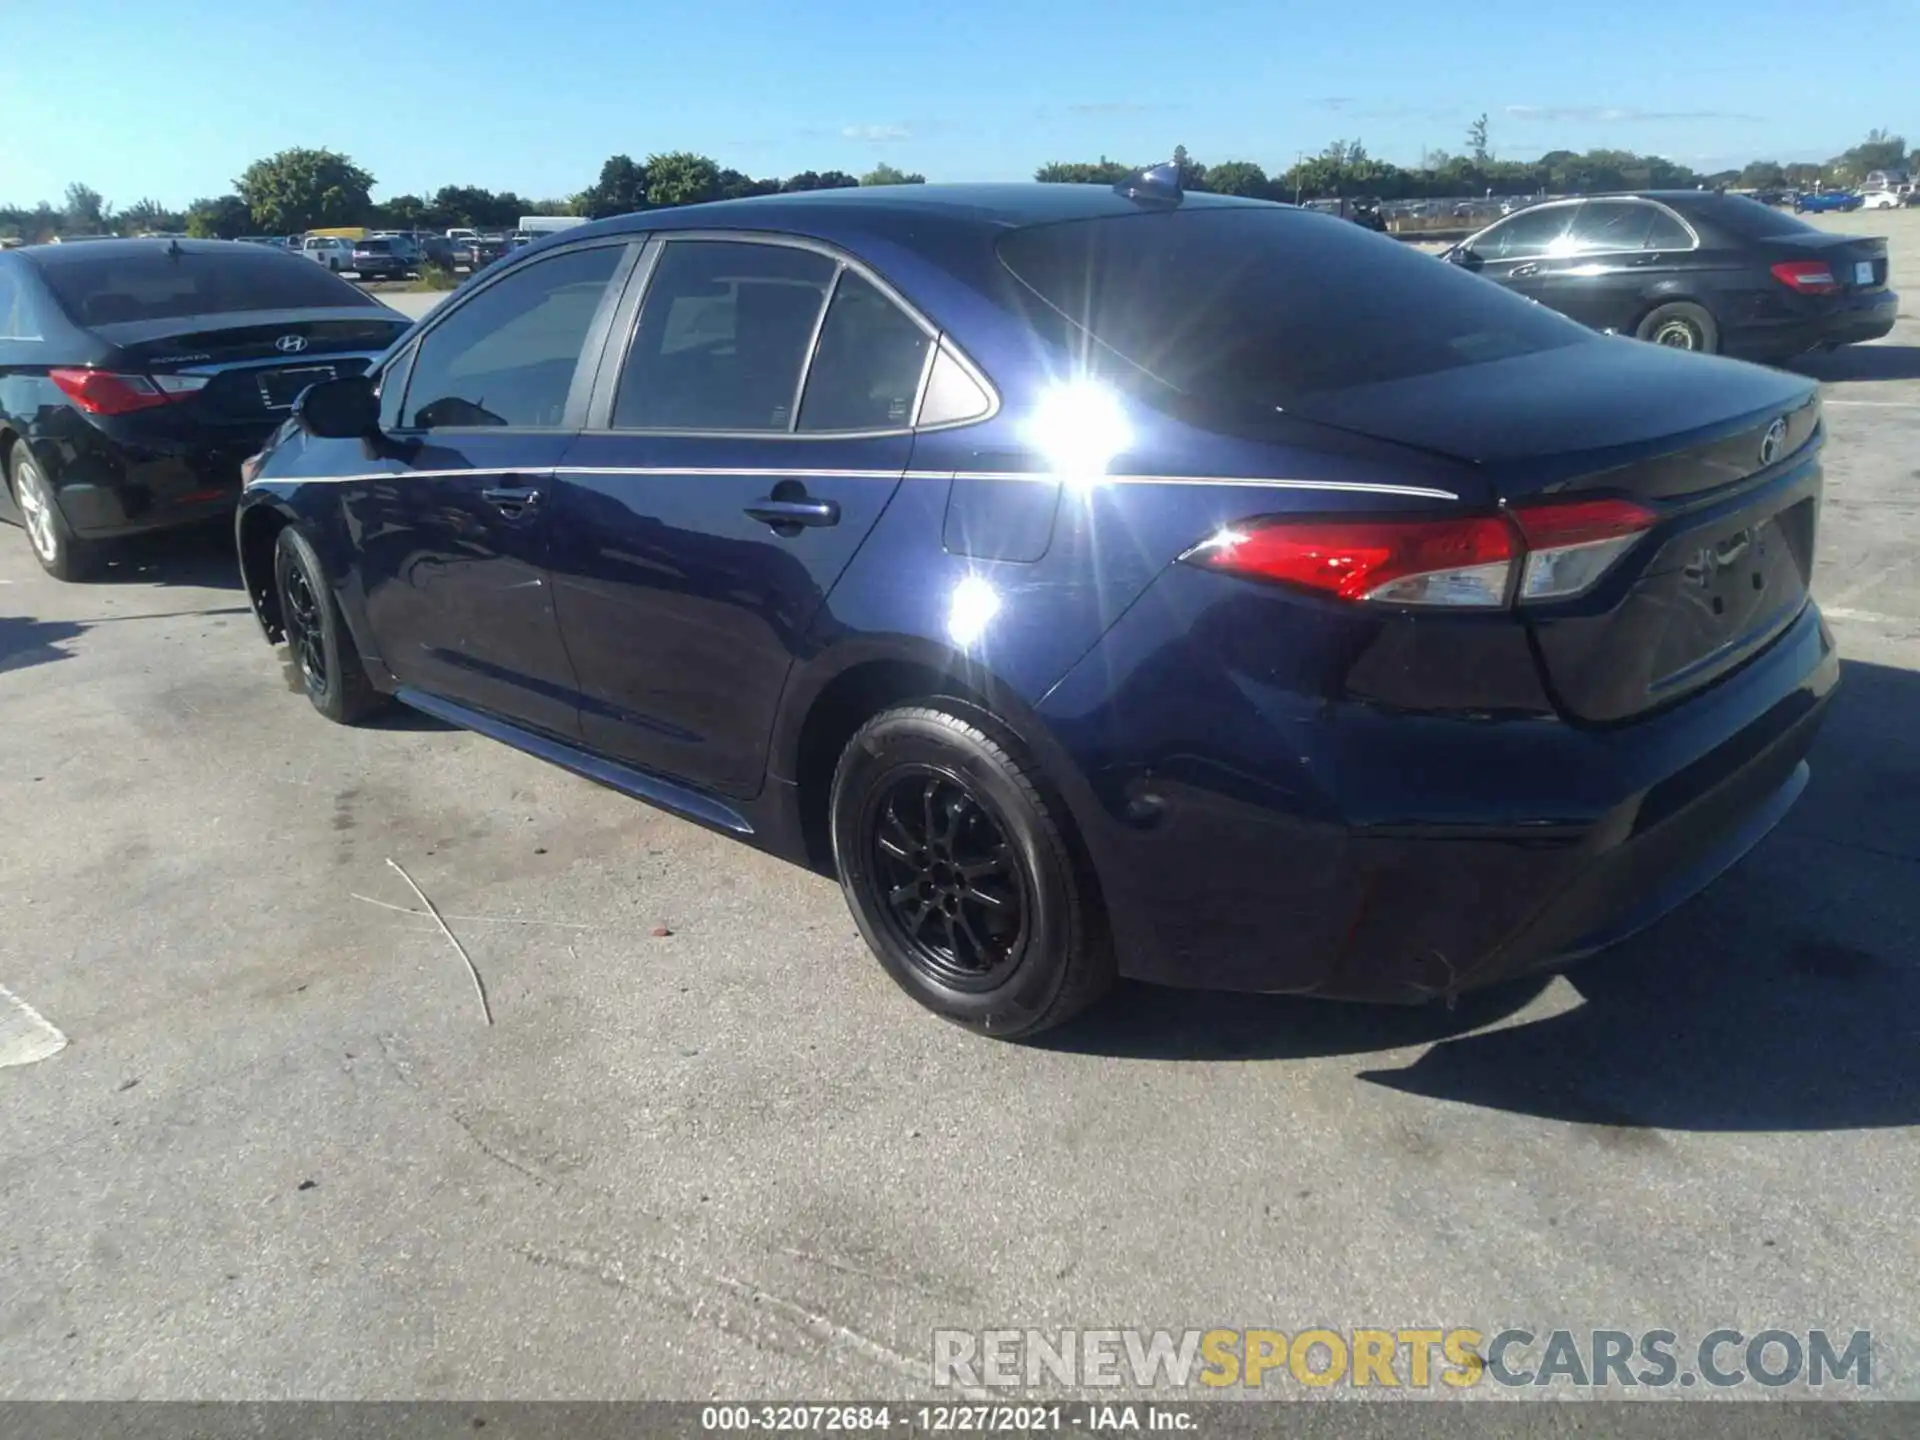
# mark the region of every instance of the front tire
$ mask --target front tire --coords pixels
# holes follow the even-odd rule
[[[352,725],[383,708],[387,699],[371,683],[312,544],[291,524],[280,532],[275,545],[275,578],[280,604],[281,621],[292,657],[310,701],[320,713],[338,724]]]
[[[1038,1034],[1069,1019],[1104,996],[1115,974],[1098,893],[1069,840],[1065,807],[1011,742],[961,714],[931,704],[893,708],[874,717],[851,739],[836,768],[830,803],[833,849],[842,887],[863,936],[892,979],[929,1010],[978,1033],[1012,1039]]]
[[[1643,318],[1635,332],[1638,339],[1673,348],[1708,353],[1717,353],[1720,338],[1717,325],[1710,312],[1698,305],[1687,302],[1673,302],[1656,308]]]
[[[57,505],[52,488],[25,441],[16,441],[8,458],[8,471],[14,495],[34,558],[51,577],[68,582],[84,580],[96,573],[103,557],[101,546],[76,537]]]

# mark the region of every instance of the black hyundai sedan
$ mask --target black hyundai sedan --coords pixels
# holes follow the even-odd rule
[[[362,372],[406,326],[406,320],[318,265],[264,246],[216,241],[128,240],[26,247],[0,252],[0,509],[0,519],[22,525],[38,563],[58,579],[82,579],[100,562],[105,541],[217,517],[232,508],[240,491],[240,461],[259,448],[307,384]]]
[[[1884,337],[1895,324],[1899,297],[1889,288],[1886,240],[1827,232],[1746,197],[1697,190],[1602,196],[1549,202],[1523,209],[1455,246],[1444,257],[1598,330],[1613,331],[1675,348],[1776,362],[1807,351]]]

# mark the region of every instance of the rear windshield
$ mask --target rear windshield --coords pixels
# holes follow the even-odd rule
[[[1592,339],[1591,332],[1490,282],[1412,248],[1365,232],[1350,222],[1281,207],[1226,207],[1142,213],[1032,227],[1012,232],[999,241],[999,258],[1015,276],[1107,350],[1180,392],[1209,398],[1283,405],[1289,396],[1353,387],[1535,353]]]
[[[66,312],[83,327],[258,310],[376,305],[356,288],[310,260],[251,246],[219,251],[188,251],[174,256],[158,244],[149,251],[77,258],[41,267],[44,280]]]
[[[1826,233],[1787,212],[1741,195],[1712,194],[1687,198],[1684,208],[1689,213],[1718,226],[1735,236],[1746,239]]]
[[[368,239],[357,244],[355,248],[366,253],[391,253],[391,241],[384,239]]]

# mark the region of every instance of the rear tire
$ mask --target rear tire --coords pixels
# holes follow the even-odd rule
[[[281,531],[275,543],[274,569],[282,622],[291,656],[311,702],[322,715],[339,724],[352,725],[384,708],[388,700],[371,683],[312,544],[291,524]]]
[[[9,455],[7,472],[17,507],[21,512],[30,550],[41,567],[53,578],[68,582],[86,580],[98,571],[105,554],[101,545],[76,537],[57,505],[51,485],[46,479],[26,442],[16,441]]]
[[[849,742],[836,768],[830,802],[834,856],[847,902],[865,939],[892,979],[920,1003],[944,1018],[984,1035],[1017,1040],[1060,1024],[1099,1000],[1112,985],[1115,971],[1104,911],[1068,837],[1066,811],[1031,761],[973,719],[932,704],[891,708],[868,721]]]
[[[1719,350],[1719,331],[1713,315],[1701,306],[1688,302],[1673,302],[1659,306],[1642,319],[1635,332],[1637,339],[1669,347],[1712,354]]]

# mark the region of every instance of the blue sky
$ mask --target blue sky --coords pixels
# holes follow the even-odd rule
[[[1335,138],[1360,136],[1376,156],[1412,164],[1429,145],[1458,150],[1470,119],[1489,114],[1495,153],[1529,159],[1551,148],[1618,147],[1657,152],[1705,170],[1751,158],[1825,159],[1882,125],[1920,140],[1920,94],[1911,62],[1871,59],[1920,53],[1920,7],[1911,0],[1610,0],[1557,13],[1548,0],[1425,0],[1309,5],[1239,0],[974,0],[965,6],[774,0],[537,0],[267,0],[90,0],[89,4],[8,6],[8,80],[0,113],[0,201],[30,204],[82,179],[121,205],[147,195],[172,205],[225,190],[250,160],[294,144],[342,149],[377,177],[376,197],[465,182],[542,198],[584,188],[607,155],[693,148],[756,176],[889,163],[942,180],[1025,178],[1046,160],[1159,158],[1183,142],[1196,159],[1248,158],[1277,170]]]

